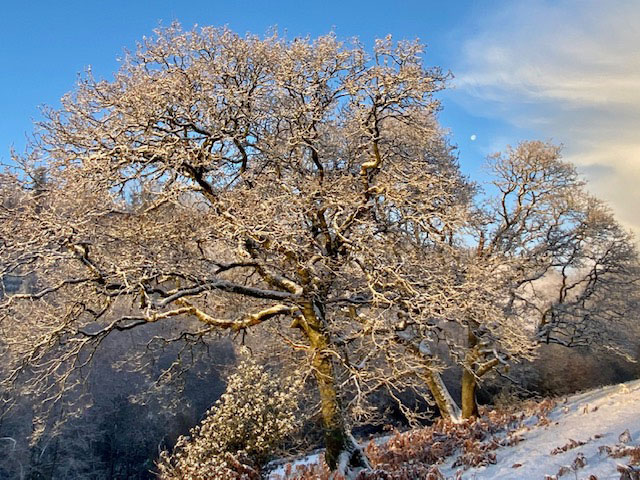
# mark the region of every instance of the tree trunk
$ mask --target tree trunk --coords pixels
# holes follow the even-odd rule
[[[476,391],[477,381],[475,375],[467,368],[463,368],[462,381],[462,418],[467,419],[478,416],[478,409],[476,397]]]
[[[427,372],[423,377],[435,400],[440,412],[441,417],[451,420],[454,423],[460,423],[462,420],[462,415],[460,409],[450,394],[439,373],[427,368]]]
[[[476,397],[476,391],[477,381],[476,376],[473,370],[478,354],[478,340],[471,327],[477,327],[477,324],[471,322],[467,329],[468,340],[467,348],[468,350],[463,367],[462,378],[462,415],[463,419],[467,419],[478,416],[478,409]]]
[[[326,462],[332,471],[337,469],[348,478],[361,469],[370,468],[369,462],[362,450],[352,437],[345,424],[343,412],[335,381],[335,368],[331,352],[329,350],[330,342],[325,326],[324,312],[323,305],[316,301],[308,301],[303,304],[304,325],[301,326],[309,341],[313,352],[312,364],[321,400],[321,409],[326,449],[325,456]]]

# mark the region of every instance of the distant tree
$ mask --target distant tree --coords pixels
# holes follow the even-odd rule
[[[490,158],[490,166],[494,175],[493,186],[499,193],[488,201],[483,198],[473,219],[472,231],[477,241],[474,247],[468,249],[461,262],[460,283],[475,292],[465,304],[463,315],[457,319],[463,333],[462,339],[449,339],[448,344],[462,368],[462,409],[458,409],[440,378],[429,384],[444,416],[466,418],[477,415],[476,388],[478,381],[496,367],[506,366],[513,361],[533,358],[540,343],[553,343],[569,347],[588,347],[596,351],[613,351],[631,359],[627,334],[638,329],[634,308],[638,298],[640,275],[637,253],[632,236],[621,227],[603,203],[588,194],[573,165],[560,159],[560,147],[532,140]]]
[[[369,463],[349,433],[344,401],[356,406],[366,392],[359,382],[401,389],[409,371],[398,375],[388,350],[377,349],[374,324],[407,320],[416,325],[454,316],[460,292],[452,276],[453,235],[466,220],[472,188],[461,175],[435,117],[439,105],[432,95],[443,87],[446,77],[438,68],[424,68],[420,43],[378,40],[370,56],[359,43],[347,47],[330,34],[315,40],[241,37],[226,29],[208,28],[186,32],[174,25],[143,41],[136,52],[128,55],[112,81],[96,80],[88,73],[62,102],[61,110],[48,110],[30,157],[46,168],[46,203],[20,186],[22,176],[8,172],[0,179],[1,193],[18,199],[16,204],[0,210],[0,257],[9,270],[36,274],[37,288],[31,293],[10,295],[0,303],[0,326],[9,361],[2,384],[40,395],[45,407],[84,381],[95,352],[108,336],[155,322],[175,323],[177,333],[164,341],[195,342],[224,330],[242,334],[268,324],[283,346],[305,351],[317,385],[329,467],[351,474]],[[368,319],[355,315],[353,307],[366,306]]]

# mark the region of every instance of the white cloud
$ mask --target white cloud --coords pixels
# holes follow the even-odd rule
[[[465,42],[461,63],[456,69],[457,100],[470,111],[493,115],[520,127],[533,131],[543,139],[552,139],[565,145],[565,156],[578,165],[589,179],[592,191],[609,202],[621,221],[640,234],[640,109],[640,4],[635,0],[566,0],[554,2],[537,1],[505,3],[498,14],[482,19],[475,34]]]

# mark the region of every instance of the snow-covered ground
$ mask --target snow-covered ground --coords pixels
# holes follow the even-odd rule
[[[291,465],[293,471],[298,466],[310,465],[317,464],[320,460],[320,453],[315,453],[302,457],[298,458],[292,461],[284,460],[276,460],[269,465],[279,465],[269,472],[268,480],[279,480],[285,477],[285,469],[287,465]]]
[[[617,464],[628,464],[628,458],[612,458],[600,450],[601,446],[613,447],[620,442],[620,435],[628,430],[631,439],[626,439],[627,445],[640,446],[640,380],[603,388],[569,397],[565,403],[560,402],[549,416],[551,423],[546,426],[536,426],[522,432],[523,441],[514,446],[501,448],[496,451],[497,464],[484,467],[470,469],[463,473],[461,479],[485,480],[494,479],[507,480],[538,479],[543,480],[546,475],[556,475],[564,465],[571,468],[576,458],[582,455],[586,463],[584,467],[567,473],[560,478],[575,479],[587,479],[593,474],[598,480],[613,479],[620,479],[620,473],[616,471]],[[553,455],[550,452],[570,444],[572,440],[587,443]],[[447,477],[454,476],[455,470],[444,465],[441,470]]]
[[[558,479],[620,479],[621,475],[617,470],[617,465],[629,463],[629,457],[613,458],[606,454],[606,448],[640,445],[640,379],[629,383],[606,387],[569,397],[565,401],[561,401],[548,416],[549,421],[540,425],[533,419],[519,431],[511,434],[519,435],[523,440],[515,445],[496,449],[497,464],[461,471],[453,466],[455,454],[439,468],[446,477],[467,480],[516,480],[535,479],[544,480],[545,476],[560,475]],[[318,454],[294,462],[310,464],[318,460]],[[277,478],[274,474],[283,474],[285,469],[281,468],[272,472],[271,478]]]

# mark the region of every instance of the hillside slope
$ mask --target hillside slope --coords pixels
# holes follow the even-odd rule
[[[499,479],[503,480],[540,479],[566,471],[559,478],[575,479],[588,479],[593,474],[598,480],[609,479],[619,479],[622,475],[616,470],[619,464],[630,464],[630,456],[615,458],[609,454],[624,453],[624,447],[640,446],[640,380],[606,387],[567,398],[566,402],[560,402],[548,416],[550,423],[546,425],[537,425],[522,431],[522,441],[515,445],[496,450],[496,464],[467,470],[460,478],[479,480]],[[440,469],[446,477],[455,477],[456,469],[450,468],[451,459],[446,467]]]
[[[554,406],[548,401],[533,407],[529,406],[516,415],[492,412],[487,417],[467,425],[457,426],[440,423],[426,429],[410,431],[369,443],[366,449],[378,471],[360,475],[365,479],[383,478],[481,480],[565,479],[569,480],[640,479],[640,467],[626,467],[632,464],[640,465],[640,380],[606,387],[558,400]],[[298,460],[271,472],[270,479],[322,479],[330,477],[325,468],[314,466],[323,456],[317,454]],[[622,473],[625,468],[638,468],[638,473]],[[438,462],[435,468],[428,465],[433,461]]]

